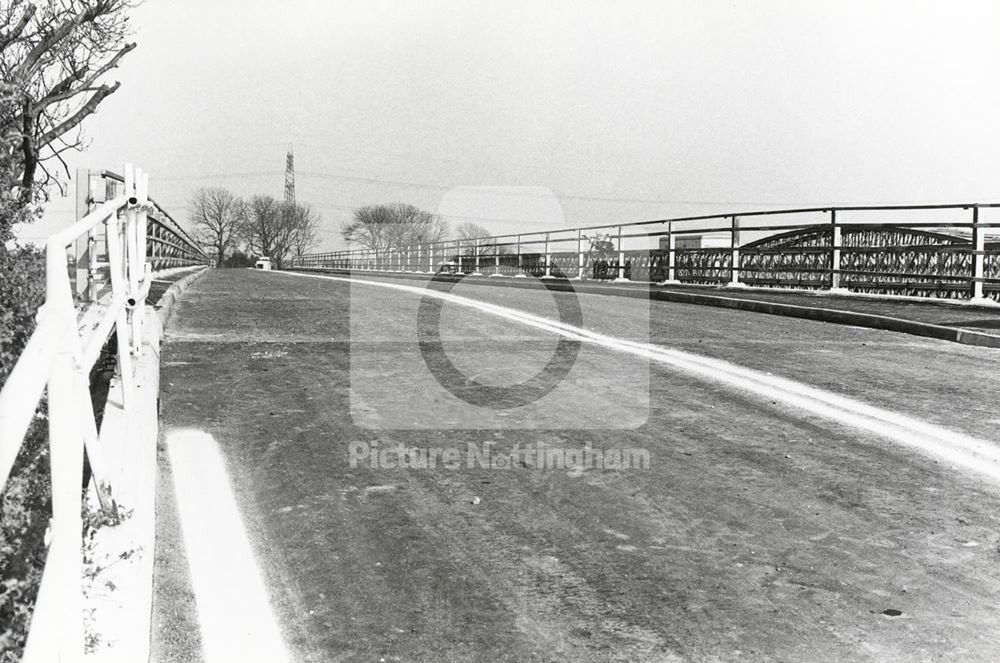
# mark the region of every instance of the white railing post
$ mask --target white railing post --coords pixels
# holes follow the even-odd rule
[[[142,339],[138,336],[140,330],[137,311],[139,284],[138,272],[136,268],[138,261],[137,215],[136,206],[138,201],[135,188],[135,172],[132,164],[124,164],[125,195],[128,200],[128,207],[125,214],[125,240],[126,248],[124,257],[126,277],[128,281],[128,288],[127,295],[130,301],[127,307],[130,333],[129,351],[136,355]]]
[[[831,290],[837,290],[841,289],[841,256],[842,230],[840,226],[837,222],[836,209],[830,209],[831,238]]]
[[[583,238],[582,229],[578,229],[577,232],[578,265],[578,274],[577,278],[581,280],[583,279],[584,267]]]
[[[972,208],[972,243],[973,247],[972,274],[972,282],[971,295],[973,299],[984,299],[985,253],[985,234],[980,224],[979,213],[979,206],[975,204]]]
[[[668,249],[668,259],[667,282],[676,282],[676,237],[672,230],[673,222],[668,222],[667,227]]]
[[[617,228],[617,240],[618,262],[617,277],[620,281],[625,279],[625,255],[623,249],[622,227],[620,224]]]
[[[147,245],[146,239],[148,222],[146,207],[148,203],[148,174],[140,169],[136,169],[135,178],[137,209],[135,218],[136,230],[136,243],[135,262],[129,267],[137,273],[138,291],[134,294],[135,299],[133,321],[135,332],[133,339],[136,356],[141,356],[142,350],[143,327],[145,307],[145,300],[151,272],[146,253]]]
[[[523,270],[522,245],[522,237],[519,233],[516,237],[517,268],[516,275],[523,275]]]
[[[57,608],[59,615],[60,660],[73,661],[80,660],[83,650],[82,580],[83,564],[81,548],[82,516],[81,473],[83,465],[83,448],[82,429],[73,414],[79,411],[76,400],[80,395],[74,394],[75,362],[68,339],[64,336],[60,343],[62,347],[53,362],[48,383],[49,447],[52,494],[51,545],[45,569],[56,574],[50,580],[56,583],[54,596],[58,598]],[[75,333],[75,320],[69,319],[65,333]]]
[[[127,298],[129,290],[126,278],[124,258],[125,240],[121,220],[115,216],[106,221],[106,234],[112,293],[113,298],[121,297]],[[131,403],[132,393],[132,368],[127,307],[123,307],[116,313],[116,332],[118,367],[122,388],[123,407]]]
[[[474,240],[474,274],[479,275],[480,273],[480,260],[481,242],[479,237]]]
[[[731,216],[731,272],[730,285],[739,285],[740,281],[740,233],[739,218],[736,216]]]
[[[545,234],[544,250],[545,256],[545,276],[550,278],[551,274],[551,265],[550,242],[550,235],[547,231]]]
[[[493,246],[494,250],[494,274],[501,274],[500,265],[500,247],[498,243],[494,240]]]

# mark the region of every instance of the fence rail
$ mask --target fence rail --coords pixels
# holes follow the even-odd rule
[[[89,374],[111,334],[116,334],[118,368],[126,417],[134,402],[132,370],[142,350],[144,306],[155,268],[207,262],[207,255],[148,195],[148,176],[126,164],[123,175],[102,174],[103,179],[116,183],[98,205],[77,222],[49,238],[46,245],[46,300],[37,313],[37,326],[0,392],[0,490],[6,483],[42,398],[47,391],[48,427],[52,504],[48,551],[24,657],[24,661],[79,660],[84,648],[81,605],[82,544],[81,491],[85,452],[91,468],[92,488],[109,516],[116,517],[115,487],[102,459],[90,393]],[[80,260],[67,262],[67,250],[85,248],[86,282],[74,284],[71,275],[80,272]],[[170,242],[172,254],[148,249],[163,246],[157,240]],[[102,271],[108,276],[102,293],[96,279]],[[77,309],[80,300],[100,303]],[[87,320],[88,334],[81,335],[81,320]],[[98,252],[98,239],[103,239],[103,252]]]
[[[1000,203],[963,203],[938,205],[814,207],[719,214],[544,230],[469,240],[460,239],[313,254],[292,258],[292,268],[432,273],[445,268],[464,274],[632,281],[845,290],[973,299],[1000,298]]]

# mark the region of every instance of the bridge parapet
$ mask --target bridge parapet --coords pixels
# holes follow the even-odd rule
[[[755,211],[548,230],[470,240],[449,240],[376,250],[361,249],[304,255],[293,259],[292,267],[400,272],[436,272],[443,263],[454,265],[458,272],[502,276],[531,275],[600,280],[619,279],[657,283],[681,283],[840,290],[950,298],[1000,299],[1000,203],[960,203],[937,205],[827,207]]]
[[[46,299],[38,311],[36,327],[0,392],[0,489],[4,488],[42,399],[46,395],[52,513],[46,538],[49,545],[23,661],[79,660],[84,650],[82,599],[82,524],[84,453],[91,469],[91,492],[107,520],[117,522],[120,513],[116,498],[135,491],[119,489],[134,468],[122,467],[122,458],[105,458],[92,408],[89,374],[114,333],[119,381],[116,406],[125,420],[135,419],[140,408],[150,409],[137,392],[136,365],[148,362],[142,347],[158,331],[145,328],[145,301],[156,269],[208,263],[208,256],[148,195],[148,175],[126,164],[123,175],[101,173],[96,195],[86,197],[86,213],[73,225],[51,236],[46,242]],[[138,428],[131,426],[129,443],[137,444]],[[103,443],[109,420],[107,411],[100,435]],[[91,177],[85,179],[89,193]]]

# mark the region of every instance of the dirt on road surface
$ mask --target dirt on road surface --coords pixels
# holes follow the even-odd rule
[[[162,351],[162,438],[182,429],[206,432],[217,443],[286,645],[296,660],[311,661],[842,661],[996,661],[1000,654],[1000,491],[994,482],[846,424],[627,354],[584,347],[564,382],[535,404],[471,416],[469,407],[429,376],[419,348],[418,296],[368,285],[243,270],[213,270],[188,290],[171,322]],[[697,306],[580,295],[584,326],[611,336],[652,342],[796,380],[989,442],[1000,428],[1000,352],[878,331]],[[154,657],[158,661],[204,661],[197,590],[191,585],[165,447],[159,488]],[[526,380],[556,352],[554,336],[446,303],[443,342],[455,365],[490,376],[506,370]],[[649,467],[538,470],[527,462],[492,468],[466,463],[422,469],[377,466],[370,453],[352,464],[351,451],[396,447],[425,449],[491,449],[503,458],[526,448],[646,449]],[[573,295],[469,285],[455,293],[559,319],[555,298]],[[544,406],[554,419],[533,428]]]

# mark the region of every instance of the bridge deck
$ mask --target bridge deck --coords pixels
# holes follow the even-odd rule
[[[159,493],[154,652],[159,661],[202,660],[254,599],[242,582],[220,597],[211,569],[240,552],[233,538],[210,542],[219,553],[214,562],[190,537],[231,531],[211,489],[192,498],[183,492],[216,478],[208,469],[188,467],[207,446],[217,445],[282,646],[297,660],[868,660],[995,659],[1000,641],[1000,492],[995,481],[776,396],[602,346],[582,345],[564,380],[534,402],[509,410],[472,405],[445,391],[428,369],[417,342],[435,337],[418,323],[418,295],[403,290],[277,273],[219,269],[206,275],[186,293],[168,329],[163,352],[161,482]],[[738,311],[583,294],[578,299],[585,327],[610,337],[654,344],[788,378],[976,438],[993,441],[1000,426],[1000,352],[892,333]],[[446,304],[440,313],[442,344],[458,369],[490,387],[527,379],[554,355],[554,335],[468,307]],[[460,450],[489,441],[493,448],[636,448],[650,451],[649,469],[538,470],[471,467],[423,469],[374,468],[370,453],[352,468],[350,450],[403,446]],[[462,284],[453,293],[557,319],[556,299],[573,295]],[[190,519],[218,524],[196,529]]]

